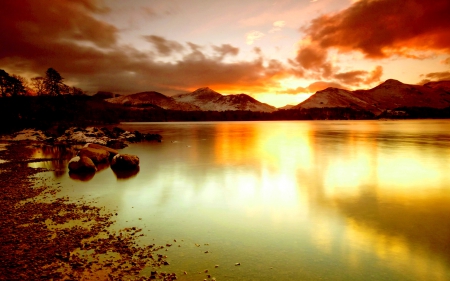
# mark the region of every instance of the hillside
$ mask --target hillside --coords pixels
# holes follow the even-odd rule
[[[301,103],[293,107],[293,109],[328,108],[351,108],[357,110],[364,110],[369,111],[377,115],[385,111],[403,107],[424,107],[442,109],[450,106],[450,81],[432,82],[422,85],[415,85],[405,84],[393,79],[390,79],[376,87],[368,90],[362,90],[350,91],[334,88],[329,88],[317,92],[308,99]]]
[[[151,91],[149,92],[143,92],[114,98],[106,99],[106,101],[115,104],[120,104],[125,106],[134,107],[149,107],[156,106],[168,110],[194,111],[200,109],[196,106],[191,104],[176,101],[172,97],[168,97],[158,92]]]
[[[207,87],[200,88],[191,93],[181,94],[173,96],[176,101],[188,103],[196,106],[204,111],[224,111],[229,110],[233,111],[238,110],[243,110],[265,112],[272,112],[276,110],[276,108],[267,104],[260,102],[246,94],[228,95],[222,95]]]

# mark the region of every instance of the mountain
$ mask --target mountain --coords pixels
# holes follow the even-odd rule
[[[430,82],[424,85],[413,85],[401,83],[400,81],[390,79],[372,89],[351,91],[335,88],[329,88],[319,91],[303,102],[293,107],[293,109],[322,108],[326,107],[331,108],[342,107],[369,111],[375,114],[380,114],[386,110],[390,110],[401,107],[420,107],[443,108],[450,106],[450,81]]]
[[[113,92],[99,91],[97,93],[93,95],[94,98],[103,99],[105,99],[117,97],[121,96],[122,95],[111,93]]]
[[[276,108],[267,104],[260,102],[246,94],[227,95],[223,95],[207,87],[200,88],[191,93],[181,94],[173,96],[174,99],[179,102],[189,103],[198,107],[204,111],[215,111],[238,110],[244,110],[266,112],[272,112],[276,110]]]
[[[278,110],[287,110],[291,109],[296,105],[291,105],[289,104],[282,107],[279,107]]]
[[[172,97],[168,97],[158,92],[151,91],[149,92],[144,92],[113,98],[106,99],[106,101],[111,103],[134,107],[148,107],[157,106],[161,108],[171,110],[193,111],[200,110],[197,106],[190,104],[176,101]]]

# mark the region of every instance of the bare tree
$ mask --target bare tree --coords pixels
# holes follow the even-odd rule
[[[46,94],[46,90],[45,79],[44,77],[33,77],[35,78],[31,78],[31,84],[35,91],[38,96],[40,96]]]

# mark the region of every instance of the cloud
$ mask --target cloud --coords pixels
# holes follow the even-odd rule
[[[327,50],[320,47],[320,46],[313,44],[309,44],[304,46],[299,49],[296,56],[295,61],[301,68],[315,72],[317,74],[316,78],[329,78],[332,74],[334,70],[332,69],[334,68],[331,62],[329,62],[327,57],[328,55]]]
[[[383,74],[383,70],[382,66],[378,66],[380,65],[376,66],[374,70],[372,70],[364,82],[364,83],[368,85],[378,82],[380,82],[382,74]]]
[[[445,71],[443,72],[439,72],[429,73],[425,75],[420,75],[426,77],[418,84],[424,84],[433,81],[450,81],[450,71]]]
[[[367,75],[367,71],[357,70],[353,71],[352,71],[334,74],[334,78],[338,80],[343,82],[344,84],[351,85],[358,85],[364,80],[364,76]]]
[[[279,20],[281,21],[275,21],[273,24],[272,30],[271,28],[269,31],[269,33],[274,33],[281,30],[281,28],[285,26],[287,22]]]
[[[145,40],[146,40],[154,45],[153,46],[157,49],[159,55],[168,56],[175,52],[180,52],[184,50],[184,47],[179,43],[175,41],[168,40],[163,37],[154,35],[151,35],[147,36],[143,36]]]
[[[2,7],[9,12],[0,17],[0,34],[2,41],[8,44],[0,44],[0,66],[11,74],[42,76],[49,67],[56,69],[65,79],[66,83],[83,89],[91,93],[102,90],[125,94],[149,90],[159,91],[168,95],[195,89],[202,86],[209,86],[218,90],[236,87],[248,92],[262,92],[271,87],[277,86],[276,78],[289,76],[289,71],[278,60],[265,60],[260,49],[255,48],[256,58],[249,61],[224,62],[225,57],[237,55],[240,49],[229,44],[203,46],[191,42],[181,43],[157,35],[148,35],[144,38],[154,46],[156,53],[141,51],[130,45],[122,45],[118,43],[116,27],[96,18],[97,14],[108,12],[94,0],[54,0],[50,9],[46,0],[25,0],[21,1],[6,1]],[[169,56],[176,53],[179,59],[170,61],[156,60],[155,56]]]
[[[347,52],[357,50],[364,54],[366,58],[385,58],[396,55],[410,57],[417,57],[415,52],[426,51],[432,51],[450,53],[450,19],[448,15],[450,10],[450,1],[444,0],[425,1],[421,0],[362,0],[353,3],[350,7],[337,13],[323,15],[313,20],[310,25],[302,29],[314,44],[325,50],[329,48],[335,48],[342,52]]]
[[[246,34],[246,42],[248,45],[252,45],[255,41],[260,39],[265,36],[265,34],[259,31],[251,31]]]
[[[369,85],[376,82],[379,82],[383,72],[383,68],[380,66],[376,66],[376,68],[370,72],[362,70],[357,70],[339,73],[333,75],[333,77],[341,83],[351,86],[359,86],[363,83]]]
[[[221,60],[227,55],[235,56],[238,55],[240,49],[229,44],[223,44],[220,46],[213,46],[213,50],[219,55],[219,59]]]

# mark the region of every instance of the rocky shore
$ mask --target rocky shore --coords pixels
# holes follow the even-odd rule
[[[7,141],[31,141],[52,143],[59,144],[80,144],[91,143],[98,144],[118,149],[126,147],[130,143],[145,141],[153,141],[162,142],[162,136],[158,134],[149,134],[141,133],[137,131],[131,132],[122,129],[118,127],[114,127],[111,129],[104,127],[100,128],[94,127],[83,128],[77,127],[64,128],[59,127],[44,131],[33,129],[25,129],[9,135],[0,136],[0,140]]]
[[[168,264],[167,257],[157,252],[166,246],[151,245],[141,246],[137,244],[139,237],[144,235],[139,228],[133,227],[111,232],[109,226],[114,223],[114,214],[102,212],[100,208],[89,205],[89,202],[71,202],[70,198],[61,198],[57,196],[60,186],[48,184],[39,173],[46,170],[29,167],[31,151],[20,139],[25,139],[29,141],[70,142],[74,141],[73,135],[77,135],[76,141],[95,137],[102,140],[101,134],[106,134],[104,130],[86,129],[70,129],[71,133],[63,136],[68,139],[51,137],[42,132],[32,131],[16,134],[6,148],[0,152],[0,177],[0,231],[0,280],[172,280],[177,279],[176,274],[164,272],[163,267]],[[24,138],[24,133],[31,133],[35,139]],[[129,133],[135,137],[125,138],[124,143],[136,137],[136,133]],[[113,139],[121,140],[122,133]],[[113,140],[108,135],[106,142]]]

